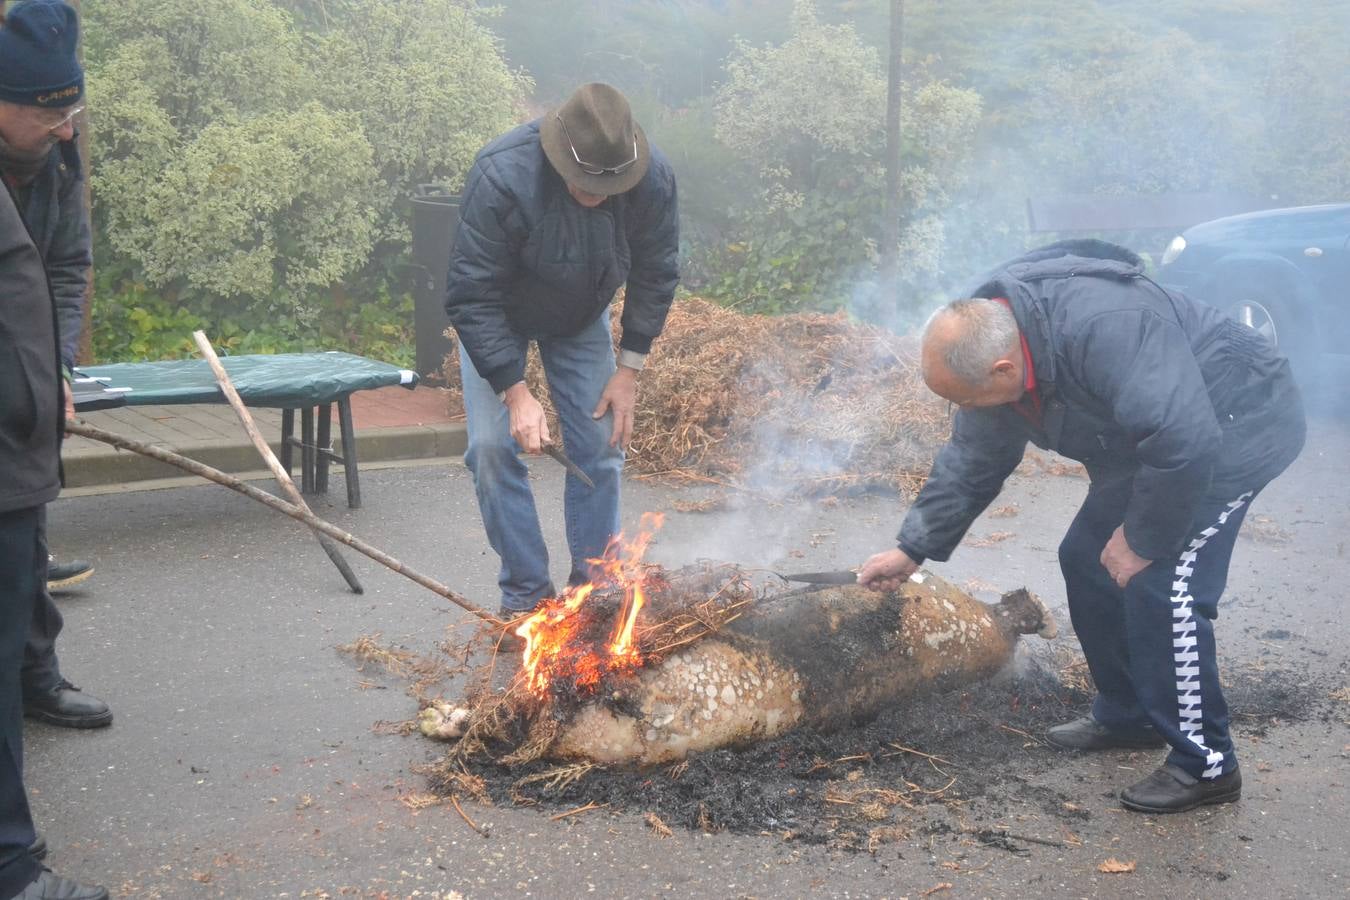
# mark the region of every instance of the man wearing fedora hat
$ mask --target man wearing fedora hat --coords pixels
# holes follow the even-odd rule
[[[84,74],[78,60],[79,23],[76,11],[62,0],[29,0],[11,7],[0,24],[0,177],[13,195],[20,214],[40,254],[55,303],[66,415],[73,416],[69,379],[84,318],[85,295],[92,263],[90,229],[83,197],[83,178],[75,137],[74,117],[83,109]],[[47,589],[53,575],[50,569],[44,576],[44,588],[36,596],[29,639],[25,647],[22,680],[26,715],[54,725],[75,728],[103,727],[111,723],[113,715],[105,702],[81,692],[61,675],[54,646],[64,622]]]
[[[461,371],[468,430],[467,460],[490,544],[501,559],[499,582],[503,615],[512,616],[532,609],[541,598],[555,595],[548,558],[521,452],[536,454],[553,440],[542,407],[524,381],[528,345],[537,342],[567,454],[595,485],[590,489],[574,474],[566,475],[564,514],[571,561],[569,583],[589,581],[587,560],[600,556],[619,526],[619,497],[624,448],[632,433],[637,377],[654,340],[662,330],[678,281],[678,222],[675,177],[663,155],[649,144],[622,93],[605,83],[580,86],[560,107],[495,139],[480,152],[466,179],[459,228],[450,260],[446,307],[461,344]],[[610,329],[609,305],[620,285],[626,287],[617,360]]]

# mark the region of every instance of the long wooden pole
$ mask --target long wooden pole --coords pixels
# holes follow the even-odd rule
[[[143,443],[99,428],[81,419],[66,422],[67,432],[131,451],[174,466],[245,495],[301,522],[408,578],[488,623],[500,627],[507,624],[445,585],[404,565],[400,561],[299,506],[287,502],[223,472],[163,448]]]
[[[243,402],[204,332],[198,329],[192,335],[201,353],[211,367],[218,385],[235,411],[252,442],[273,474],[280,487],[294,505],[313,515],[306,502],[260,432],[248,409]],[[359,580],[336,546],[323,533],[315,532],[318,542],[354,593],[363,595],[364,589]]]

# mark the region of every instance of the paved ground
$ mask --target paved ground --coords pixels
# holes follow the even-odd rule
[[[399,800],[424,788],[413,767],[434,758],[438,748],[422,740],[374,733],[374,722],[408,718],[414,704],[397,683],[358,669],[334,647],[374,631],[390,642],[429,652],[465,616],[413,583],[358,557],[367,594],[353,597],[309,536],[281,517],[221,489],[209,486],[61,500],[52,508],[52,527],[63,553],[95,559],[96,577],[61,602],[69,623],[60,650],[67,675],[114,706],[112,728],[83,734],[31,724],[27,737],[27,780],[58,871],[98,878],[125,897],[368,897],[501,896],[918,897],[943,885],[935,897],[1164,896],[1341,897],[1350,885],[1350,830],[1344,825],[1350,767],[1350,704],[1327,701],[1332,714],[1239,731],[1248,789],[1241,804],[1158,820],[1122,812],[1113,794],[1153,766],[1149,755],[1066,756],[1063,770],[1038,777],[1082,796],[1081,845],[1037,846],[1020,856],[947,836],[885,846],[875,854],[836,852],[753,835],[651,834],[638,811],[592,813],[556,822],[534,809],[468,807],[466,811],[492,831],[483,839],[444,806],[414,811]],[[1323,421],[1297,467],[1259,499],[1260,538],[1240,541],[1219,634],[1228,672],[1294,672],[1330,686],[1347,686],[1345,595],[1350,537],[1350,426]],[[467,474],[458,464],[369,471],[364,477],[365,509],[316,504],[316,511],[473,597],[492,603],[496,564],[485,548]],[[675,565],[700,555],[806,568],[847,566],[887,544],[901,513],[895,499],[867,498],[828,508],[798,507],[671,515],[652,555]],[[1078,478],[1043,475],[1016,477],[1000,504],[1018,503],[1017,518],[976,523],[972,536],[1011,530],[1016,536],[985,547],[966,547],[937,571],[955,581],[1032,586],[1063,612],[1054,548],[1086,485]],[[545,459],[533,471],[552,546],[560,547],[560,473]],[[626,519],[686,496],[634,481],[626,491]],[[1108,857],[1137,862],[1134,874],[1104,875],[1097,868]]]

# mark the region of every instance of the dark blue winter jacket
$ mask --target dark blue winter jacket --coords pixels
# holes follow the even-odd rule
[[[60,446],[64,431],[56,317],[48,276],[44,271],[42,259],[19,212],[16,198],[5,184],[0,181],[0,513],[39,506],[56,498],[60,488]]]
[[[523,379],[526,359],[519,339],[575,335],[594,322],[611,302],[619,286],[627,284],[620,346],[645,354],[662,329],[678,282],[678,214],[674,174],[662,154],[653,147],[647,173],[631,191],[610,197],[596,209],[578,205],[544,154],[536,121],[518,127],[493,141],[480,152],[468,175],[462,199],[461,218],[448,271],[446,308],[465,352],[495,391],[502,391]]]
[[[86,292],[92,264],[91,237],[87,211],[83,199],[83,175],[76,140],[61,141],[52,148],[45,167],[35,178],[26,192],[27,202],[21,212],[43,259],[55,299],[58,319],[62,363],[68,368],[74,365],[78,341],[83,327]]]
[[[1066,241],[1032,252],[999,268],[968,295],[1007,298],[1029,347],[1044,413],[1040,426],[1010,406],[957,410],[949,443],[938,454],[926,484],[906,516],[897,540],[901,549],[914,559],[947,560],[974,519],[990,504],[1022,458],[1027,441],[1085,464],[1092,482],[1133,478],[1132,493],[1123,524],[1128,545],[1146,560],[1175,556],[1190,536],[1194,509],[1206,495],[1230,498],[1270,481],[1297,456],[1306,438],[1302,402],[1286,359],[1262,336],[1228,318],[1217,309],[1158,286],[1144,275],[1140,258],[1124,248],[1098,241]]]

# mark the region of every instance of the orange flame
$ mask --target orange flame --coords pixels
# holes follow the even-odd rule
[[[644,590],[646,574],[642,559],[655,533],[662,526],[664,517],[658,513],[643,513],[637,537],[630,542],[618,535],[611,540],[601,558],[588,561],[596,568],[592,581],[566,590],[560,597],[543,601],[541,608],[520,624],[514,632],[525,641],[522,670],[527,688],[542,696],[556,680],[568,679],[580,690],[594,688],[607,671],[637,668],[643,662],[634,637],[637,619],[646,602]],[[623,589],[623,599],[608,643],[600,648],[580,639],[577,613],[600,584]]]

